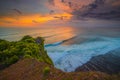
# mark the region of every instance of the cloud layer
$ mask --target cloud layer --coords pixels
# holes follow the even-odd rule
[[[74,14],[77,18],[84,17],[90,17],[94,18],[107,19],[115,19],[119,20],[120,16],[120,5],[117,3],[120,3],[120,0],[108,0],[110,1],[106,0],[94,0],[96,1],[92,1],[94,2],[89,4],[85,6],[84,6],[81,8],[77,10],[73,10],[73,16]]]
[[[0,0],[0,27],[1,25],[4,26],[15,26],[19,24],[27,26],[26,25],[38,24],[38,25],[44,22],[45,23],[56,20],[72,21],[77,19],[78,20],[85,20],[89,18],[99,19],[114,20],[120,20],[120,0]]]
[[[53,6],[58,8],[56,9],[59,9],[70,13],[75,16],[73,17],[79,19],[84,18],[90,18],[105,19],[114,19],[119,20],[120,18],[120,0],[83,0],[85,1],[81,0],[51,0],[52,4],[53,2],[54,4]]]
[[[120,15],[120,0],[1,0],[0,3],[0,16],[4,15],[8,16],[9,14],[10,16],[13,15],[17,14],[18,15],[23,14],[27,15],[32,14],[41,14],[62,13],[66,12],[71,14],[75,17],[72,18],[82,19],[80,18],[90,18],[111,19],[118,19],[119,21]]]

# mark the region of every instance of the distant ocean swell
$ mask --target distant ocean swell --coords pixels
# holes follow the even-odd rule
[[[10,40],[11,41],[15,41],[21,39],[23,36],[28,35],[35,37],[40,36],[46,39],[47,38],[54,39],[54,37],[58,37],[63,34],[66,34],[72,32],[69,30],[67,30],[63,32],[55,32],[54,30],[42,31],[44,32],[38,31],[32,31],[34,32],[27,30],[29,31],[22,31],[18,32],[20,31],[16,32],[17,31],[13,32],[15,31],[11,32],[13,31],[7,33],[6,31],[4,34],[4,31],[1,35],[0,33],[0,38],[3,39]],[[54,33],[53,34],[53,32],[54,32]]]
[[[90,60],[92,57],[108,53],[110,51],[114,50],[118,48],[120,48],[119,42],[120,44],[120,38],[112,38],[100,36],[96,37],[93,37],[83,43],[79,44],[65,45],[60,45],[66,41],[68,41],[73,39],[78,36],[74,36],[76,37],[73,37],[69,39],[61,41],[56,43],[50,44],[45,45],[46,48],[48,52],[49,57],[50,56],[54,63],[55,67],[60,69],[66,72],[70,72],[75,70],[77,67],[81,66]]]
[[[46,44],[45,47],[57,46],[62,44],[63,43],[75,38],[76,37],[78,36],[74,36],[68,39],[62,40],[62,41],[50,44]]]

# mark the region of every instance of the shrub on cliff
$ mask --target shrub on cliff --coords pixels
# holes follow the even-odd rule
[[[44,68],[43,71],[44,76],[47,76],[50,72],[50,68],[48,66]]]
[[[50,64],[52,64],[52,62],[50,58],[48,56],[45,50],[44,49],[44,39],[40,37],[36,38],[37,39],[30,37],[32,36],[24,36],[20,41],[12,42],[11,42],[4,40],[0,40],[0,65],[8,66],[14,63],[20,59],[20,58],[25,57],[34,58],[40,61],[42,61],[46,62]]]

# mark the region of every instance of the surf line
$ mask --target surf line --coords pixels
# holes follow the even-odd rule
[[[45,47],[56,46],[61,45],[63,43],[68,41],[77,37],[78,36],[75,36],[68,39],[64,40],[62,40],[62,41],[50,44],[45,44]]]

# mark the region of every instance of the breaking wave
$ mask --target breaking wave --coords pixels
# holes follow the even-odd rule
[[[92,57],[100,55],[105,54],[110,51],[111,51],[120,47],[119,42],[120,44],[120,38],[116,38],[102,37],[100,36],[96,38],[91,38],[90,40],[80,44],[66,45],[60,45],[65,41],[72,40],[70,39],[61,41],[56,43],[45,45],[46,50],[47,48],[48,54],[54,63],[55,67],[62,70],[66,72],[70,72],[74,71],[77,67],[81,66],[90,60]]]

